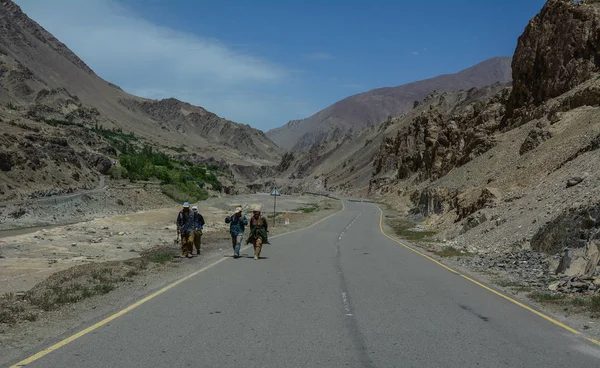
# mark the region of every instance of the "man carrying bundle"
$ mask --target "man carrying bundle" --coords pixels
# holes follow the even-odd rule
[[[263,244],[270,244],[268,241],[268,226],[267,219],[261,215],[261,206],[259,205],[254,207],[253,211],[253,215],[250,220],[250,235],[247,240],[247,244],[252,243],[254,247],[254,259],[257,260],[259,259]]]

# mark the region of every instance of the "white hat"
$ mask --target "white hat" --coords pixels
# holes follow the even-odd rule
[[[262,206],[260,205],[256,205],[255,207],[254,205],[253,212],[261,212],[262,208]]]
[[[236,213],[241,213],[242,212],[242,208],[240,207],[236,207],[235,212]]]
[[[194,205],[193,207],[192,205],[192,210],[197,210],[198,208],[198,206]]]

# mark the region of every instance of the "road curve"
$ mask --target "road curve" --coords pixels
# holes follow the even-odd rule
[[[236,260],[228,259],[186,280],[113,320],[30,363],[30,367],[349,367],[600,367],[600,347],[585,339],[484,288],[400,245],[383,235],[379,228],[380,212],[374,204],[346,202],[345,210],[307,230],[279,237],[264,249],[264,259],[256,261],[249,256]]]

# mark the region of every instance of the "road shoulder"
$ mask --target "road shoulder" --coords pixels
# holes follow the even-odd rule
[[[460,260],[473,255],[467,254],[452,254],[431,250],[436,248],[421,238],[408,240],[403,237],[404,233],[396,229],[394,222],[397,218],[397,213],[388,209],[384,206],[377,204],[381,212],[382,220],[380,225],[382,234],[395,241],[427,258],[438,265],[458,274],[490,292],[490,297],[494,294],[508,299],[526,309],[531,309],[532,317],[536,314],[541,317],[547,319],[576,334],[580,334],[593,343],[600,346],[600,320],[594,316],[587,314],[570,312],[555,304],[546,304],[537,302],[531,298],[531,289],[516,289],[510,285],[505,285],[501,282],[505,276],[500,272],[483,272],[470,269]]]

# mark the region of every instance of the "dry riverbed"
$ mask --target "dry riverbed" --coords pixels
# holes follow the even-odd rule
[[[225,217],[239,204],[249,212],[253,204],[262,204],[265,214],[272,216],[273,197],[266,195],[247,195],[224,198],[214,198],[198,204],[206,221],[201,256],[182,260],[173,242],[176,232],[174,223],[179,207],[140,212],[129,215],[100,218],[85,222],[0,239],[0,343],[0,364],[6,363],[53,338],[130,304],[145,295],[181,277],[224,257],[230,256],[232,252]],[[270,236],[303,228],[341,209],[341,203],[333,199],[309,195],[278,197],[276,222],[271,221]],[[275,239],[265,250],[277,244]],[[288,225],[283,224],[286,217],[291,221]]]

